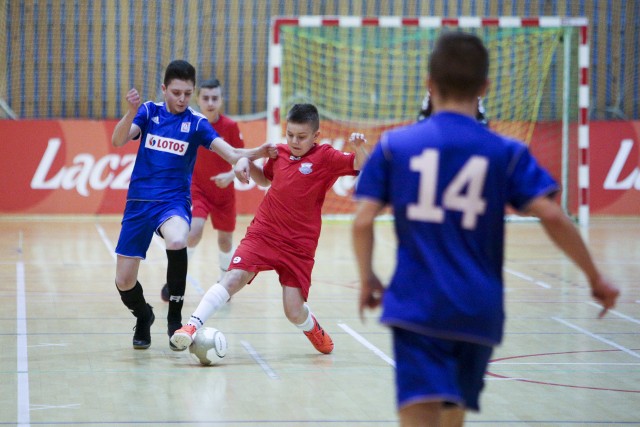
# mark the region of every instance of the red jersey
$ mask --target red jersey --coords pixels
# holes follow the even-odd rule
[[[203,190],[209,191],[210,190],[218,192],[228,190],[233,192],[233,184],[230,184],[226,189],[221,189],[217,187],[211,177],[231,170],[232,166],[216,153],[203,149],[198,152],[192,179],[192,186],[197,186]],[[236,148],[244,148],[244,142],[237,123],[233,120],[221,114],[216,122],[211,124],[216,131],[227,143]]]
[[[354,168],[355,153],[343,153],[327,144],[314,145],[308,153],[301,157],[292,156],[287,144],[278,144],[278,157],[274,159],[268,158],[263,169],[265,177],[271,181],[271,185],[259,206],[256,214],[247,231],[247,238],[253,233],[268,236],[269,240],[275,240],[275,245],[282,245],[312,257],[314,257],[321,229],[321,210],[327,192],[340,176],[359,174]]]

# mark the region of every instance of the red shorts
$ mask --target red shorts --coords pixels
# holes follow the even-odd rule
[[[236,224],[236,214],[235,191],[232,183],[226,188],[218,188],[212,181],[210,189],[204,190],[197,186],[192,186],[192,217],[206,218],[210,216],[212,225],[214,229],[228,232],[234,232]]]
[[[276,244],[272,240],[268,240],[257,234],[248,233],[241,241],[233,256],[232,260],[229,266],[229,270],[238,269],[255,273],[262,271],[275,270],[279,277],[281,285],[301,289],[302,295],[305,301],[307,300],[311,284],[311,274],[314,264],[314,258],[300,253],[293,248]]]

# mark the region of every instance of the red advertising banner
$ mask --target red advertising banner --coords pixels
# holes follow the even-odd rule
[[[614,122],[590,122],[590,202],[592,215],[640,215],[640,121],[618,121]]]
[[[0,125],[3,153],[0,159],[0,175],[3,184],[0,190],[0,213],[31,214],[121,214],[124,208],[128,184],[138,146],[138,142],[130,142],[123,147],[115,148],[111,145],[111,135],[117,121],[58,120],[42,121],[19,121],[1,120]],[[640,121],[590,122],[590,212],[595,215],[640,215]],[[236,181],[238,213],[253,214],[265,191],[251,183],[245,186]],[[264,120],[239,123],[247,146],[257,146],[266,140],[266,125]],[[333,189],[336,198],[350,197],[348,189],[354,183],[346,181]],[[332,209],[330,203],[325,213]]]

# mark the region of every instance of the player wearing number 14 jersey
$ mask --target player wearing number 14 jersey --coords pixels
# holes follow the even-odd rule
[[[382,322],[392,327],[396,362],[397,401],[402,425],[433,425],[462,426],[465,409],[478,410],[484,375],[493,347],[502,341],[504,319],[502,274],[505,206],[538,217],[552,240],[575,261],[588,277],[593,295],[606,309],[613,306],[619,291],[602,278],[576,228],[551,196],[559,190],[556,182],[533,158],[524,144],[493,132],[477,121],[478,99],[487,93],[489,56],[480,39],[470,34],[451,32],[440,36],[430,57],[428,84],[434,111],[428,120],[384,133],[362,172],[355,192],[359,201],[353,228],[354,246],[361,278],[360,310],[383,304]],[[392,206],[398,240],[397,265],[389,286],[385,289],[373,271],[372,258],[374,237],[372,221],[385,205]]]
[[[395,226],[399,237],[398,264],[389,288],[385,293],[384,323],[402,326],[434,336],[461,339],[494,346],[501,341],[504,316],[501,291],[502,277],[504,206],[508,201],[516,208],[523,208],[531,198],[554,193],[558,188],[551,176],[539,167],[524,145],[489,131],[471,117],[452,112],[441,112],[420,123],[385,133],[374,150],[359,182],[356,193],[359,198],[371,198],[392,205],[396,221]],[[416,287],[418,283],[425,283],[420,293],[407,292],[407,289]]]

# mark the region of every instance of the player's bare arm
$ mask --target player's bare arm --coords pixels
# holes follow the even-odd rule
[[[363,167],[369,155],[366,147],[367,141],[364,134],[355,132],[351,134],[349,139],[349,143],[353,146],[355,154],[354,169],[359,170]]]
[[[210,177],[210,180],[213,181],[218,188],[225,188],[229,186],[233,181],[235,177],[235,173],[233,168],[226,172],[221,173],[214,176]]]
[[[127,112],[125,114],[115,127],[112,136],[112,142],[113,146],[118,147],[122,146],[140,134],[140,128],[133,123],[137,111],[141,104],[141,99],[138,92],[134,87],[127,92],[126,99],[128,106]]]
[[[256,164],[252,161],[246,157],[242,157],[236,164],[234,169],[236,177],[242,182],[247,183],[249,182],[249,176],[255,181],[258,186],[268,187],[272,182],[266,178],[263,171],[262,167]]]
[[[373,270],[372,260],[373,256],[374,238],[374,223],[376,215],[383,209],[383,204],[377,201],[371,200],[359,200],[352,228],[353,247],[358,266],[361,285],[360,289],[359,304],[359,312],[362,320],[364,320],[364,310],[376,308],[381,304],[384,288],[381,282]]]
[[[575,226],[557,203],[547,197],[538,197],[529,204],[527,211],[540,219],[541,223],[547,234],[551,239],[584,273],[588,278],[591,289],[592,295],[603,307],[600,317],[604,316],[609,309],[613,308],[620,293],[619,289],[602,276],[597,268],[585,243]]]
[[[218,137],[211,142],[210,150],[215,152],[221,156],[224,160],[233,165],[237,163],[240,158],[247,157],[251,160],[253,160],[264,157],[270,157],[275,158],[277,155],[277,149],[275,148],[275,144],[269,143],[262,144],[261,146],[254,148],[234,148],[223,139]]]

